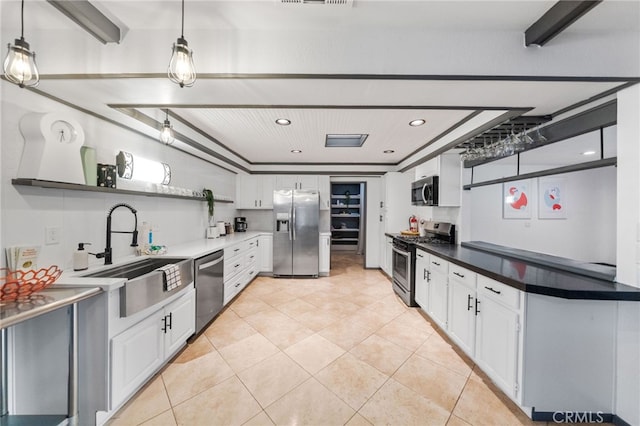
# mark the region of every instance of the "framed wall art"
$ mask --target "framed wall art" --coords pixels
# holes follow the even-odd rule
[[[522,180],[503,183],[502,190],[503,219],[531,219],[531,209],[532,211],[531,200],[532,182],[530,179]]]
[[[560,177],[553,177],[551,178],[539,178],[538,184],[539,210],[538,214],[540,219],[567,219],[567,209],[566,202],[567,196],[566,191],[567,187],[565,179]]]

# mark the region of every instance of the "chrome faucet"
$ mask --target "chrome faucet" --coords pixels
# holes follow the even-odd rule
[[[106,247],[104,252],[96,254],[96,258],[105,258],[104,264],[108,265],[112,264],[112,258],[111,235],[113,233],[121,233],[132,234],[132,240],[131,247],[138,247],[137,238],[138,234],[137,227],[137,211],[129,205],[124,203],[120,203],[113,206],[108,212],[106,226]],[[133,213],[135,220],[133,231],[112,231],[111,226],[112,214],[118,207],[125,207]]]

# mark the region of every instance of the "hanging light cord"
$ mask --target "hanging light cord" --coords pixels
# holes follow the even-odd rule
[[[22,0],[21,5],[21,38],[23,41],[24,37],[24,0]]]
[[[181,34],[181,38],[184,38],[184,4],[184,0],[182,0],[182,21]],[[23,1],[24,3],[24,0]]]
[[[170,110],[166,109],[166,119],[168,122],[169,118],[169,111]]]

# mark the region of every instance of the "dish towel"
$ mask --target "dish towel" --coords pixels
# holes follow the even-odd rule
[[[181,286],[181,282],[180,267],[175,264],[169,264],[156,269],[163,273],[164,291],[170,291],[175,289]]]

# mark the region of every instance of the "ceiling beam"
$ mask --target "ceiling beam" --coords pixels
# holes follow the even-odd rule
[[[46,0],[53,6],[97,39],[104,44],[109,43],[119,43],[121,39],[121,32],[119,27],[115,24],[87,0]]]
[[[579,1],[567,0],[560,0],[552,7],[539,19],[525,31],[525,46],[535,45],[542,46],[548,42],[564,30],[574,22],[602,1],[602,0]]]

